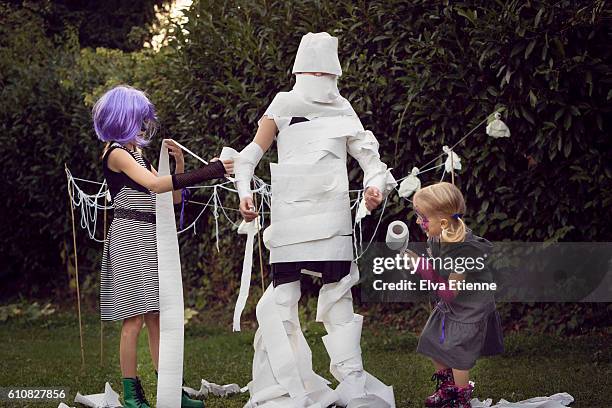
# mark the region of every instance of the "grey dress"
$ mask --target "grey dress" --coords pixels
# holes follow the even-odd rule
[[[418,342],[417,351],[451,368],[463,370],[468,370],[473,367],[480,356],[495,355],[503,352],[503,338],[500,318],[495,306],[494,294],[489,291],[460,291],[455,299],[449,302],[439,300],[427,322]],[[477,258],[489,253],[493,245],[486,239],[476,236],[469,229],[464,242],[449,244],[443,243],[437,248],[432,248],[432,257],[450,258],[469,257]],[[492,272],[485,261],[485,267],[479,271],[466,271],[466,282],[492,282]],[[436,271],[443,277],[447,279],[452,270],[443,270]]]

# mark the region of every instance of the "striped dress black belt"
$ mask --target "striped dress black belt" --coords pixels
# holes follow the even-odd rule
[[[153,212],[148,212],[131,209],[123,208],[114,208],[114,218],[120,218],[129,219],[139,221],[147,222],[152,224],[156,224],[156,214]]]

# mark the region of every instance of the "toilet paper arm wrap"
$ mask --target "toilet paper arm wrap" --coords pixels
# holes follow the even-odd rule
[[[252,142],[248,145],[234,157],[235,183],[240,199],[248,197],[252,197],[251,185],[250,183],[254,174],[254,170],[261,159],[264,153],[261,147],[256,142]]]
[[[353,135],[349,136],[347,142],[347,150],[349,154],[357,160],[364,173],[363,185],[366,190],[369,186],[377,187],[385,198],[397,185],[397,183],[386,164],[381,161],[379,151],[379,144],[376,138],[370,130],[360,130]]]

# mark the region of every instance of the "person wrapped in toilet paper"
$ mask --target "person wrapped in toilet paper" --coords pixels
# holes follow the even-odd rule
[[[337,79],[342,73],[337,53],[338,40],[326,33],[308,33],[301,39],[293,69],[297,79],[291,91],[278,93],[259,121],[259,127],[254,140],[235,157],[236,186],[241,200],[240,209],[245,221],[249,222],[258,216],[253,205],[250,184],[255,169],[263,154],[276,139],[279,162],[270,164],[272,192],[271,207],[271,222],[263,234],[264,243],[269,250],[273,281],[257,304],[258,327],[254,342],[253,380],[249,383],[250,399],[245,407],[326,407],[332,404],[353,407],[395,407],[393,390],[364,370],[361,357],[360,340],[363,317],[353,312],[351,288],[359,279],[358,267],[353,260],[352,225],[348,187],[347,153],[357,160],[364,173],[364,196],[367,210],[374,210],[397,184],[386,165],[380,159],[377,141],[372,132],[365,130],[348,100],[341,96],[337,87]],[[318,300],[317,321],[323,322],[328,334],[322,338],[331,360],[330,370],[340,385],[333,391],[327,381],[313,372],[309,347],[301,331],[297,307],[300,296],[300,274],[303,269],[321,275],[323,283]]]

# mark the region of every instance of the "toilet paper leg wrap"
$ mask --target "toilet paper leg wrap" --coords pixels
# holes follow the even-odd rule
[[[395,407],[392,387],[388,387],[364,370],[362,360],[360,343],[363,320],[363,316],[354,313],[351,287],[360,279],[357,265],[353,262],[350,273],[338,282],[323,285],[319,294],[317,314],[317,321],[323,322],[328,334],[322,338],[330,359],[330,372],[340,383],[336,390],[339,399],[337,404],[351,407],[352,401],[374,408],[384,408]]]
[[[301,295],[300,282],[296,281],[274,287],[270,285],[258,303],[256,312],[259,325],[254,342],[253,380],[248,385],[251,397],[245,407],[308,408],[321,408],[333,404],[337,398],[335,392],[328,387],[327,382],[312,371],[311,352],[301,330],[298,315],[298,302]]]
[[[300,281],[295,281],[293,282],[280,285],[274,288],[274,298],[278,312],[288,335],[294,335],[300,328],[298,313],[298,303],[301,296],[301,292]]]

